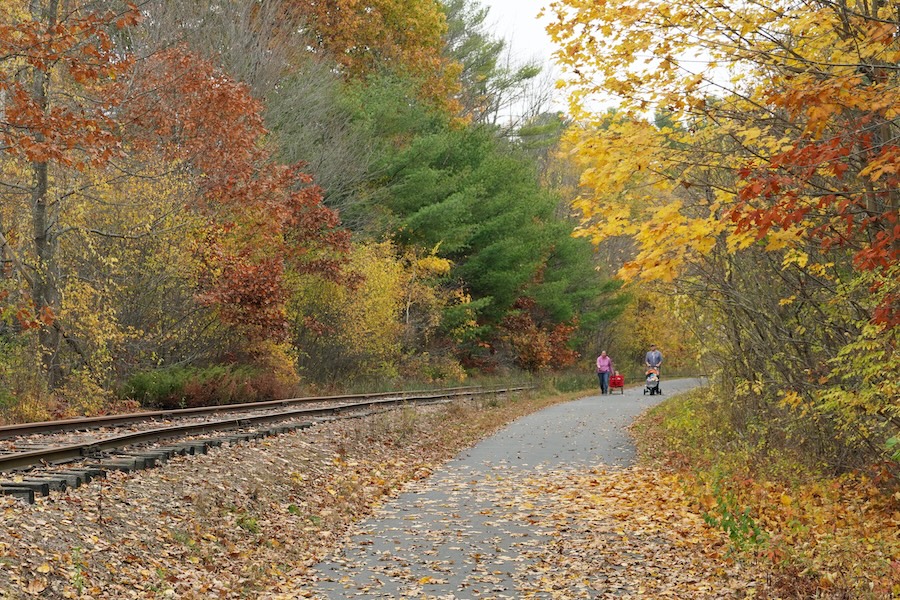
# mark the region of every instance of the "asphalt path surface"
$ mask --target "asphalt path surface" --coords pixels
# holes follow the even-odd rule
[[[522,418],[453,459],[426,480],[414,484],[354,530],[338,553],[314,568],[318,582],[309,592],[321,599],[370,598],[501,599],[522,597],[516,589],[535,589],[535,561],[552,530],[541,523],[552,514],[552,506],[527,506],[534,510],[523,513],[521,498],[513,498],[521,480],[553,470],[580,469],[602,465],[625,467],[633,463],[636,454],[625,429],[643,410],[673,395],[702,385],[699,379],[680,379],[661,382],[662,395],[645,395],[643,387],[626,388],[623,393],[590,396],[554,406]],[[528,596],[540,598],[565,597],[548,593]]]

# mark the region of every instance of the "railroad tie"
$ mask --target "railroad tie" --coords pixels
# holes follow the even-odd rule
[[[50,487],[49,483],[41,481],[29,481],[23,480],[21,481],[4,481],[0,482],[0,488],[4,489],[9,488],[24,488],[31,489],[34,493],[38,493],[44,496],[48,496],[50,492]]]
[[[49,491],[65,491],[68,487],[68,483],[66,479],[59,477],[55,477],[48,474],[29,474],[23,478],[23,482],[45,483],[48,485]]]
[[[53,479],[61,481],[65,483],[66,487],[74,489],[80,487],[84,482],[85,484],[84,478],[75,473],[71,473],[54,471],[53,472],[43,473],[37,473],[29,474],[29,477],[34,478],[34,477],[38,478]]]
[[[136,470],[151,469],[165,462],[162,454],[156,453],[144,453],[115,452],[111,455],[115,459],[134,460]]]
[[[0,481],[0,495],[8,495],[24,500],[29,503],[34,503],[36,494],[48,497],[51,491],[65,491],[70,488],[75,488],[96,478],[105,477],[107,471],[97,468],[87,468],[39,473],[30,473],[22,477],[21,481]]]
[[[250,441],[251,438],[249,434],[235,434],[223,438],[223,441],[228,443],[232,445],[242,442]]]
[[[136,461],[128,459],[106,459],[96,463],[88,463],[87,466],[91,468],[96,468],[111,471],[119,471],[127,473],[143,468],[137,466]]]
[[[74,468],[56,472],[61,475],[70,475],[78,478],[82,484],[90,483],[93,479],[101,479],[106,477],[106,470],[99,468],[91,468],[86,466],[83,468]]]
[[[35,494],[33,489],[29,487],[24,487],[13,484],[7,484],[0,481],[0,494],[15,497],[24,500],[29,504],[33,504],[35,500]]]
[[[177,449],[183,449],[184,453],[190,455],[207,454],[208,446],[205,442],[201,441],[190,441],[174,444],[169,447]]]

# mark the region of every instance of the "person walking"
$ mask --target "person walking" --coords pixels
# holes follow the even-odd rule
[[[609,378],[613,368],[613,361],[607,354],[605,350],[596,359],[597,371],[601,392],[603,394],[607,394],[609,387]]]
[[[663,359],[661,352],[657,348],[655,344],[650,344],[650,350],[646,353],[645,360],[645,365],[649,368],[654,368],[659,370]]]

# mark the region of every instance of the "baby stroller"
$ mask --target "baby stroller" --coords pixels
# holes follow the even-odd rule
[[[648,367],[646,374],[646,385],[644,389],[644,395],[648,394],[652,395],[663,394],[660,387],[659,368],[657,367]]]

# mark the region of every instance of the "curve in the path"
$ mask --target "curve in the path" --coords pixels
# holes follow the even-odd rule
[[[625,389],[623,394],[595,395],[551,407],[520,419],[455,458],[427,480],[414,485],[358,527],[339,554],[315,567],[318,580],[310,591],[314,597],[332,600],[348,598],[434,598],[439,599],[520,598],[515,589],[524,581],[530,581],[534,590],[534,572],[528,570],[552,531],[541,523],[553,507],[537,507],[524,511],[511,480],[550,470],[575,469],[597,465],[626,466],[632,463],[636,454],[624,428],[640,413],[665,398],[701,385],[700,379],[681,379],[663,382],[664,396],[644,395],[642,386]]]

